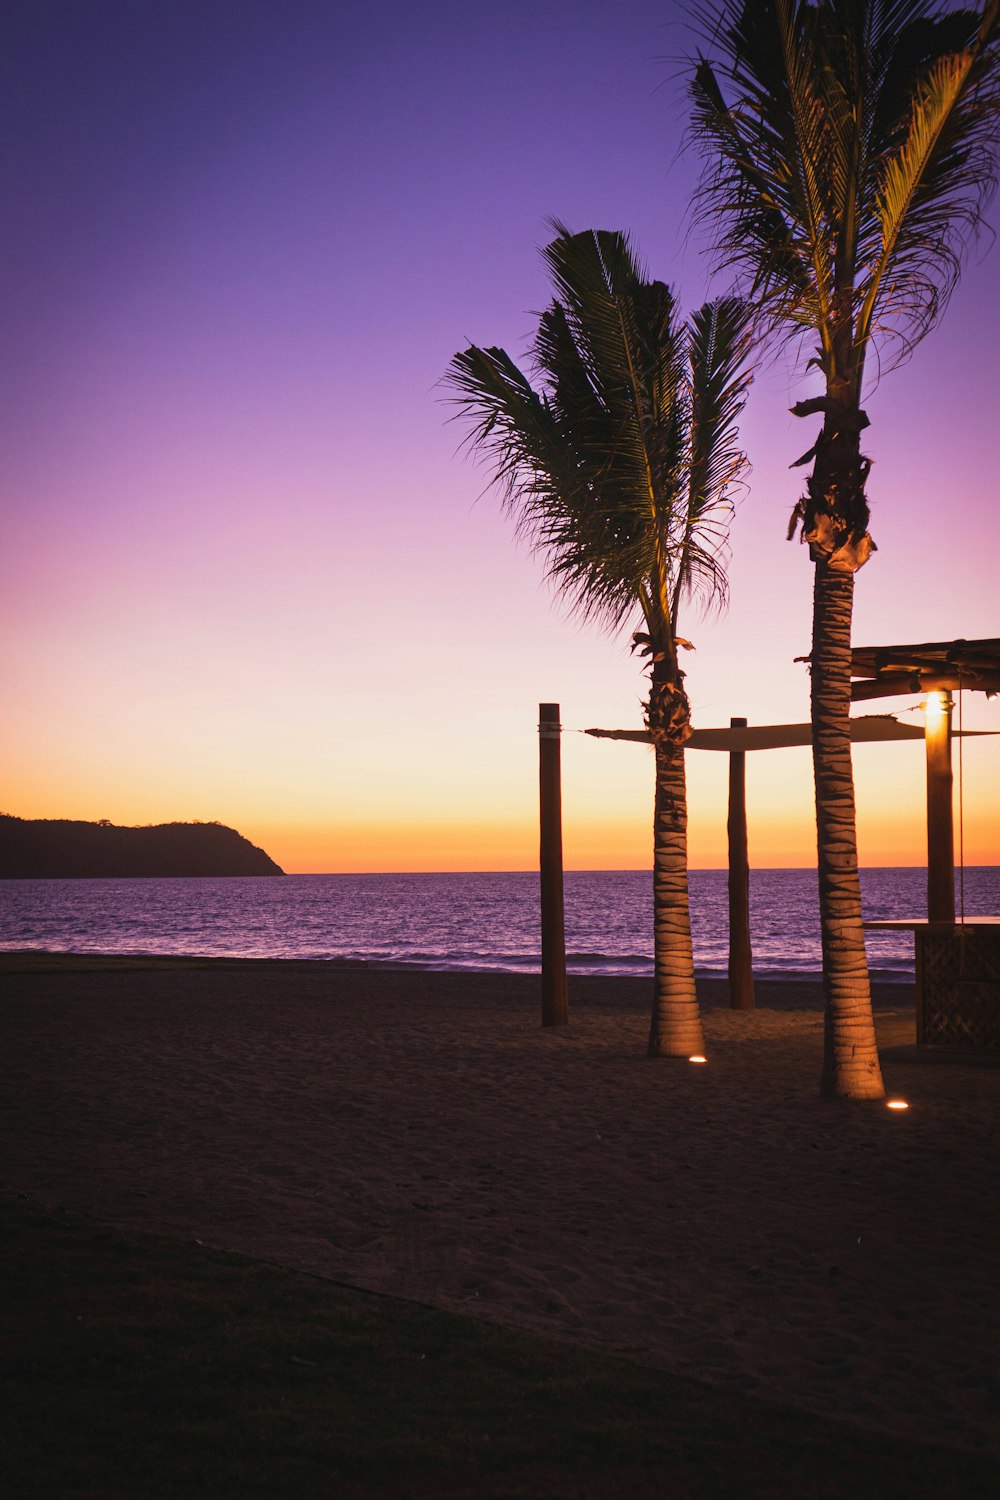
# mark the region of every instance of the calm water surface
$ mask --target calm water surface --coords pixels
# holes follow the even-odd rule
[[[540,963],[538,877],[532,873],[320,875],[273,878],[0,881],[0,948],[69,952],[323,958],[388,962],[438,969],[537,970]],[[571,972],[652,973],[651,875],[644,871],[568,873],[565,881],[567,947]],[[751,876],[751,919],[756,971],[763,975],[820,970],[816,873],[810,870],[757,870]],[[696,968],[705,975],[726,973],[729,917],[725,871],[692,871],[690,885]],[[920,916],[925,909],[925,871],[911,868],[862,871],[864,911],[868,919]],[[912,936],[905,933],[869,933],[866,938],[872,973],[903,978],[913,971]],[[1000,914],[1000,867],[979,867],[965,871],[966,914]]]

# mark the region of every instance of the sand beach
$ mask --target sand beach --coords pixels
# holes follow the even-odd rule
[[[876,990],[876,1017],[887,1085],[910,1109],[820,1100],[821,996],[815,980],[759,982],[755,1013],[730,1012],[722,982],[703,984],[707,1065],[645,1058],[649,983],[630,979],[571,979],[571,1026],[554,1032],[539,1027],[537,976],[418,972],[305,961],[119,959],[7,954],[0,956],[3,1136],[0,1189],[125,1226],[201,1241],[360,1286],[618,1353],[666,1369],[910,1437],[1000,1452],[997,1368],[998,1175],[994,1145],[1000,1069],[950,1061],[929,1064],[897,1050],[914,1040],[913,990],[897,984]]]

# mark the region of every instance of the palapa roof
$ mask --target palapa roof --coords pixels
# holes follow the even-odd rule
[[[853,686],[852,697],[855,701],[882,696],[920,693],[925,691],[966,689],[990,694],[1000,692],[1000,638],[968,641],[964,639],[942,642],[854,648],[851,653]]]

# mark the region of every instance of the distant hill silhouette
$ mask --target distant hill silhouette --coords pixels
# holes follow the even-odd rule
[[[268,855],[234,830],[217,823],[176,823],[144,827],[120,827],[109,823],[62,820],[27,820],[0,814],[0,878],[159,877],[282,875],[283,871]]]

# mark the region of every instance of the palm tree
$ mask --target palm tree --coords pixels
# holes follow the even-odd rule
[[[730,297],[706,305],[684,326],[669,287],[646,277],[624,233],[598,231],[575,234],[553,222],[558,237],[543,251],[557,297],[541,317],[530,355],[538,389],[503,349],[472,346],[454,357],[447,376],[470,427],[470,443],[487,461],[519,528],[548,558],[548,574],[584,618],[598,618],[614,629],[643,620],[633,643],[649,661],[650,687],[646,716],[655,751],[654,860],[654,940],[655,992],[649,1054],[688,1057],[704,1048],[695,988],[688,903],[684,743],[690,734],[690,710],[678,657],[678,606],[683,597],[700,592],[717,603],[726,597],[722,556],[733,492],[746,463],[736,441],[736,419],[745,399],[746,311]]]
[[[981,15],[912,0],[710,0],[697,14],[706,46],[693,75],[694,134],[707,162],[698,202],[716,220],[719,261],[736,271],[758,305],[763,326],[816,343],[808,365],[818,369],[824,392],[791,408],[796,415],[823,417],[818,439],[797,464],[813,463],[788,533],[800,528],[815,567],[811,676],[811,708],[826,1018],[822,1089],[825,1094],[858,1098],[882,1096],[862,927],[849,729],[851,628],[854,576],[873,552],[866,487],[870,461],[861,453],[860,434],[870,423],[861,405],[867,355],[875,347],[885,365],[909,352],[933,323],[957,280],[961,253],[994,184],[998,113],[998,0],[990,0]]]

